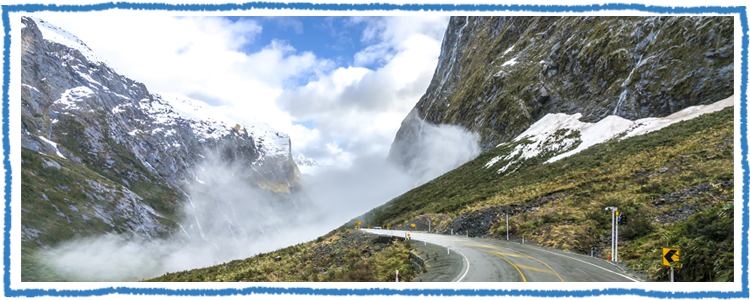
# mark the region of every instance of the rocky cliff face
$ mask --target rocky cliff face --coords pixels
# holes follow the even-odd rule
[[[427,91],[402,123],[393,143],[389,158],[403,165],[409,165],[419,154],[415,145],[419,143],[423,122],[458,125],[481,135],[481,145],[484,150],[512,140],[548,113],[581,114],[581,122],[597,122],[612,114],[632,120],[648,117],[663,117],[690,106],[713,103],[733,95],[734,61],[734,27],[732,17],[452,17],[445,33],[438,65]]]
[[[23,162],[22,223],[24,227],[23,239],[43,246],[72,237],[94,232],[138,232],[153,236],[163,235],[180,227],[177,207],[186,201],[185,187],[201,182],[193,168],[209,157],[216,157],[241,169],[246,181],[276,192],[289,192],[297,186],[300,174],[291,156],[291,142],[287,135],[273,130],[264,124],[233,120],[201,102],[183,97],[149,92],[145,85],[118,74],[73,35],[39,19],[22,18],[22,134]]]

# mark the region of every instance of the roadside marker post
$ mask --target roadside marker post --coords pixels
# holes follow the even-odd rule
[[[510,215],[506,214],[506,241],[509,241],[509,216]]]
[[[394,282],[398,282],[398,275],[399,273],[398,272],[400,271],[396,270],[396,281]]]

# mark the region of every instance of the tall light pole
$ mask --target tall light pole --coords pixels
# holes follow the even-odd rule
[[[611,210],[612,212],[612,227],[611,248],[611,259],[612,261],[616,261],[616,250],[617,252],[616,241],[617,230],[616,221],[616,217],[617,207],[613,207],[611,206],[605,208],[605,211]],[[618,213],[617,213],[618,216],[620,214]]]

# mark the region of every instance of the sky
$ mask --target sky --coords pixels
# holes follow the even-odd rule
[[[228,106],[249,118],[261,121],[291,136],[293,153],[316,159],[320,164],[348,167],[359,157],[385,157],[401,122],[425,91],[435,70],[448,16],[392,17],[174,17],[159,15],[133,15],[115,11],[91,13],[38,13],[34,15],[75,35],[119,73],[144,83],[151,92],[176,93],[203,101],[212,106]]]

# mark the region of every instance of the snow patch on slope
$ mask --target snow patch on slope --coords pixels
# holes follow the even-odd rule
[[[82,101],[86,98],[91,97],[94,93],[90,88],[83,86],[79,86],[65,91],[61,94],[61,98],[55,101],[54,104],[62,105],[62,108],[66,110],[74,109],[78,109],[76,103]]]
[[[678,122],[692,119],[704,114],[715,112],[727,107],[734,105],[734,96],[728,98],[708,105],[701,105],[689,107],[668,116],[661,118],[645,118],[632,121],[616,116],[612,115],[594,124],[588,126],[585,130],[581,128],[581,138],[582,142],[577,148],[554,157],[546,162],[550,163],[580,152],[587,148],[596,144],[601,143],[623,133],[627,133],[622,139],[641,135],[658,130]]]
[[[662,118],[647,118],[631,121],[612,114],[596,123],[590,123],[579,121],[582,115],[578,113],[573,115],[561,114],[548,114],[534,124],[514,139],[511,143],[518,143],[510,154],[496,156],[486,163],[484,168],[489,168],[501,161],[506,163],[497,173],[504,173],[508,167],[523,160],[538,156],[546,151],[552,151],[559,154],[549,159],[544,163],[551,163],[580,152],[594,145],[616,138],[623,139],[656,131],[678,122],[692,119],[703,114],[715,112],[727,107],[734,105],[734,96],[708,105],[701,105],[689,107],[673,114]],[[568,136],[555,136],[560,132],[576,132],[580,133],[579,137],[572,138]],[[571,150],[577,141],[581,142]],[[498,144],[499,147],[510,143]]]
[[[39,136],[40,139],[47,143],[48,143],[53,146],[55,150],[57,155],[62,158],[65,159],[67,158],[65,157],[64,157],[62,153],[58,150],[57,143],[51,141],[43,137],[44,136]]]
[[[508,66],[512,66],[516,64],[517,64],[517,58],[515,57],[511,59],[502,64],[501,67]]]

